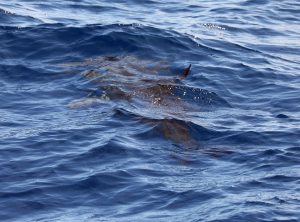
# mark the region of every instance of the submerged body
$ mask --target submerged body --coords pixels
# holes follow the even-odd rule
[[[126,103],[125,109],[130,112],[140,117],[141,121],[147,119],[146,124],[153,124],[158,125],[164,137],[187,148],[197,149],[201,147],[199,142],[191,137],[190,131],[185,123],[191,121],[193,114],[207,109],[209,107],[220,104],[227,105],[226,101],[217,96],[216,94],[203,89],[195,88],[184,85],[182,80],[190,74],[191,65],[184,69],[178,74],[172,74],[168,65],[164,62],[155,62],[147,60],[142,60],[132,56],[104,56],[79,62],[75,62],[61,65],[64,67],[75,69],[81,72],[81,75],[98,88],[90,92],[86,98],[73,101],[69,104],[69,108],[79,108],[91,105],[98,102],[114,101],[118,104]]]
[[[170,73],[170,69],[165,62],[155,62],[148,60],[142,60],[132,56],[104,56],[93,59],[89,59],[81,62],[75,62],[63,64],[61,66],[80,70],[83,77],[88,79],[100,89],[101,93],[97,92],[91,92],[86,99],[69,103],[71,108],[77,108],[85,105],[86,101],[91,99],[120,100],[126,100],[130,102],[134,99],[139,99],[144,102],[148,102],[152,104],[152,109],[156,106],[168,106],[167,110],[180,106],[190,107],[196,104],[200,106],[196,108],[201,110],[213,105],[223,104],[228,105],[225,101],[212,92],[202,89],[185,86],[182,81],[185,78],[190,74],[191,64],[179,73]]]

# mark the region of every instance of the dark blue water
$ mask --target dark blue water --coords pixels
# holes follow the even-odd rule
[[[132,0],[128,1],[73,0],[1,0],[0,8],[0,221],[254,221],[300,221],[300,13],[300,3],[296,0],[271,1],[267,0],[189,1]],[[185,79],[181,73],[190,63],[193,67]]]

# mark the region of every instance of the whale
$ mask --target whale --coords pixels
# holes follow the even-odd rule
[[[191,75],[192,69],[192,64],[188,64],[175,74],[166,61],[155,61],[138,58],[129,54],[124,56],[101,56],[84,60],[60,64],[64,69],[72,70],[79,73],[80,76],[89,82],[97,88],[89,92],[86,97],[72,101],[67,106],[72,109],[79,109],[98,104],[113,102],[120,105],[124,109],[124,102],[128,104],[125,107],[126,111],[138,116],[143,124],[160,125],[159,129],[164,138],[182,146],[188,149],[203,149],[199,141],[192,137],[188,125],[188,123],[193,121],[193,115],[198,112],[202,112],[214,106],[222,106],[229,107],[229,104],[215,93],[204,89],[188,86],[184,81]],[[208,152],[206,149],[207,153],[215,154],[217,151]]]

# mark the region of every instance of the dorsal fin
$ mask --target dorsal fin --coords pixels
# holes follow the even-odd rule
[[[191,67],[191,63],[188,67],[183,70],[182,74],[184,78],[188,76],[190,72]]]

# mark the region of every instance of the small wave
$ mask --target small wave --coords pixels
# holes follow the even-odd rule
[[[34,25],[41,24],[42,22],[42,21],[29,15],[22,15],[15,13],[12,11],[1,8],[0,9],[0,26],[20,27],[23,27],[27,25]]]

